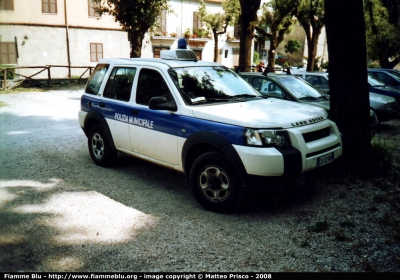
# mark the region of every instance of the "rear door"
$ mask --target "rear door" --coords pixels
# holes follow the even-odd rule
[[[105,115],[111,120],[109,123],[109,127],[113,137],[114,143],[117,148],[129,151],[133,151],[131,144],[129,132],[129,119],[131,107],[132,86],[136,73],[136,68],[123,66],[115,66],[112,70],[104,89],[103,94],[103,100],[100,104]]]

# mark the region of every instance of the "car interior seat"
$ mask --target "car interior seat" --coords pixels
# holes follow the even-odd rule
[[[185,75],[182,80],[182,84],[184,92],[193,98],[198,97],[204,96],[204,92],[202,88],[198,86],[198,82],[197,79],[189,75]]]
[[[114,97],[118,100],[127,101],[129,101],[131,92],[132,84],[127,76],[123,75],[125,76],[116,76],[115,79],[115,91],[116,97]]]
[[[272,83],[271,82],[268,86],[268,93],[275,93],[276,91],[276,85]]]

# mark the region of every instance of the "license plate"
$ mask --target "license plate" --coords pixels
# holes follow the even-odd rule
[[[331,153],[317,158],[317,166],[319,167],[327,164],[332,162],[334,159],[334,154],[333,152]]]

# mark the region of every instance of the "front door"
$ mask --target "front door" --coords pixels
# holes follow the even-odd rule
[[[135,153],[167,164],[178,165],[178,147],[177,136],[180,120],[180,116],[175,112],[149,109],[148,105],[151,98],[159,96],[166,97],[168,101],[173,101],[172,95],[165,78],[162,73],[155,69],[142,68],[139,73],[136,91],[135,102],[130,113],[131,115],[129,129],[131,142]]]

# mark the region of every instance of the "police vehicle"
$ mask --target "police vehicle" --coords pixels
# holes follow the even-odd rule
[[[342,155],[341,137],[336,125],[328,119],[326,111],[316,107],[262,96],[236,73],[218,63],[198,61],[194,52],[188,49],[163,50],[160,58],[104,59],[99,62],[92,74],[81,98],[80,125],[88,138],[88,146],[91,157],[98,166],[109,166],[115,161],[118,152],[137,157],[183,173],[196,200],[206,209],[219,212],[234,210],[243,199],[247,189],[254,187],[270,188],[272,179],[294,179],[302,173],[330,163]]]

